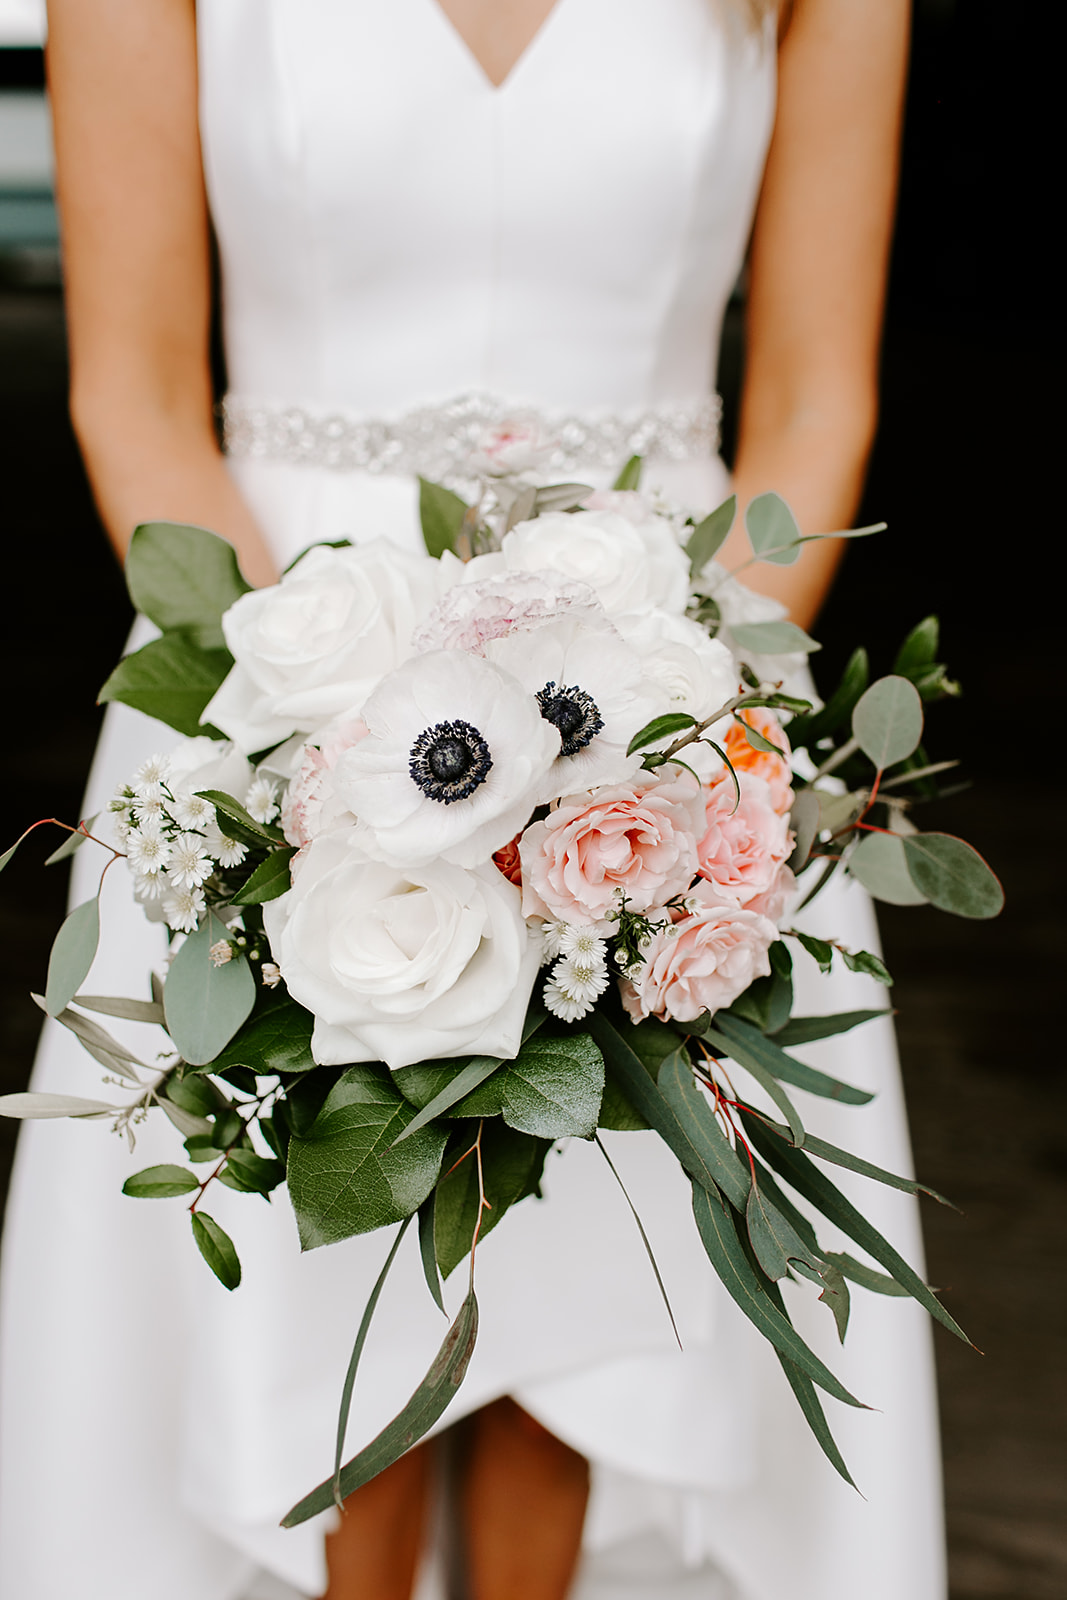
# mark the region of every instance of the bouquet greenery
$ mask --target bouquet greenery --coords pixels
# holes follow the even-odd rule
[[[250,591],[227,544],[202,529],[155,523],[135,531],[126,568],[131,598],[160,635],[120,663],[100,695],[144,710],[183,737],[123,783],[108,814],[79,823],[52,861],[91,839],[126,864],[146,915],[169,929],[169,960],[137,999],[81,993],[101,937],[97,897],[73,909],[55,938],[42,1005],[126,1091],[122,1103],[40,1094],[6,1096],[6,1115],[102,1118],[129,1135],[151,1110],[166,1114],[184,1142],[184,1157],[127,1179],[130,1197],[186,1199],[198,1249],[227,1289],[241,1282],[237,1248],[206,1208],[213,1183],[263,1196],[286,1184],[305,1249],[399,1223],[360,1327],[343,1389],[334,1472],[287,1516],[295,1525],[367,1482],[433,1426],[464,1376],[478,1333],[473,1269],[478,1239],[538,1188],[547,1152],[564,1138],[600,1141],[600,1130],[656,1130],[692,1182],[694,1220],[713,1271],[774,1350],[822,1449],[847,1478],[816,1391],[859,1404],[794,1329],[778,1286],[785,1277],[810,1280],[845,1337],[851,1285],[914,1298],[954,1333],[961,1332],[927,1286],[826,1175],[836,1165],[911,1193],[923,1188],[805,1132],[790,1088],[860,1106],[871,1096],[800,1061],[790,1049],[858,1027],[884,1010],[793,1016],[793,950],[892,982],[878,955],[811,936],[796,919],[836,872],[852,874],[877,898],[988,918],[1002,905],[998,881],[968,844],[913,821],[952,762],[932,761],[923,746],[924,704],[957,692],[938,660],[938,624],[928,617],[905,638],[891,674],[872,683],[861,649],[824,705],[812,702],[803,661],[818,645],[716,561],[736,514],[733,498],[700,522],[639,489],[640,462],[628,462],[613,492],[538,482],[506,451],[488,451],[476,504],[422,482],[423,556],[378,541],[312,546],[270,590]],[[469,1258],[469,1289],[436,1359],[401,1414],[345,1465],[341,1460],[356,1368],[386,1274],[413,1219],[430,1296],[444,1310],[441,1281]],[[746,508],[752,562],[792,563],[805,543],[784,501],[767,493]],[[102,1014],[157,1025],[167,1036],[160,1066],[141,1061],[97,1020]],[[812,1217],[827,1218],[881,1268],[820,1245]]]

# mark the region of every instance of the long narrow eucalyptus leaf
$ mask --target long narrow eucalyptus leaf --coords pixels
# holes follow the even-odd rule
[[[502,1058],[483,1056],[472,1058],[468,1063],[412,1120],[400,1133],[393,1142],[393,1147],[419,1131],[437,1117],[443,1114],[481,1084],[504,1064]]]
[[[658,1087],[677,1118],[684,1132],[731,1203],[741,1212],[745,1209],[751,1185],[750,1175],[727,1138],[711,1106],[696,1086],[688,1057],[684,1049],[678,1049],[665,1059],[658,1074]]]
[[[441,1312],[445,1313],[441,1280],[436,1258],[435,1233],[436,1187],[423,1203],[418,1212],[419,1246],[424,1275],[432,1297]]]
[[[814,1436],[826,1456],[843,1479],[853,1488],[857,1487],[835,1442],[813,1383],[797,1364],[780,1351],[775,1351],[786,1377]]]
[[[402,1240],[412,1219],[410,1214],[401,1224],[382,1269],[369,1297],[357,1333],[344,1382],[339,1412],[336,1441],[333,1486],[334,1501],[339,1509],[342,1505],[340,1482],[343,1452],[356,1374],[373,1315],[389,1272],[392,1266]]]
[[[874,1099],[871,1093],[847,1084],[802,1063],[785,1053],[776,1041],[762,1034],[758,1029],[736,1017],[719,1012],[708,1037],[716,1037],[730,1055],[762,1082],[760,1071],[818,1095],[850,1104],[863,1105]],[[806,1137],[797,1141],[798,1145],[806,1142]]]
[[[56,1017],[71,1001],[90,970],[97,951],[100,930],[98,897],[94,896],[71,911],[61,926],[53,944],[49,962],[45,994],[45,1005],[49,1016]]]
[[[828,1393],[854,1407],[869,1409],[851,1394],[808,1347],[787,1319],[777,1308],[746,1253],[739,1236],[735,1215],[720,1198],[710,1196],[699,1186],[693,1186],[693,1206],[699,1232],[710,1261],[727,1291],[758,1330],[779,1351],[793,1359],[810,1378]]]
[[[594,1138],[628,1205],[638,1229],[672,1326],[679,1349],[683,1347],[677,1324],[660,1270],[643,1224],[623,1181],[598,1134]]]
[[[883,1008],[878,1008],[811,1016],[793,1016],[773,1034],[774,1043],[782,1048],[805,1044],[843,1033],[876,1018],[890,1016],[891,1012]]]
[[[473,1289],[468,1294],[438,1353],[418,1389],[401,1411],[371,1442],[342,1468],[340,1476],[340,1493],[345,1498],[383,1471],[423,1437],[440,1417],[455,1394],[466,1372],[476,1341],[478,1322],[477,1302]],[[281,1523],[287,1528],[299,1525],[334,1505],[334,1480],[331,1476],[289,1511]]]
[[[73,1004],[94,1012],[149,1024],[164,1025],[164,1013],[162,1005],[154,1001],[147,1001],[117,997],[94,996],[79,994],[74,997]]]
[[[916,1195],[922,1193],[953,1209],[952,1202],[938,1192],[916,1180],[897,1175],[809,1133],[806,1137],[804,1149],[807,1153],[902,1191]],[[792,1146],[789,1136],[789,1130],[785,1126],[762,1119],[762,1125],[775,1134],[787,1145]]]
[[[794,1149],[764,1128],[757,1118],[742,1114],[748,1134],[754,1146],[794,1190],[840,1228],[884,1267],[899,1284],[948,1330],[967,1343],[971,1341],[914,1270],[814,1164],[804,1152]]]

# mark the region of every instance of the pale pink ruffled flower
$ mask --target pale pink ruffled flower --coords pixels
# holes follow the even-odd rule
[[[562,616],[578,617],[605,627],[607,618],[593,590],[586,584],[547,571],[512,571],[473,583],[458,583],[447,591],[412,637],[416,652],[448,649],[483,655],[485,643],[518,632],[527,632]]]
[[[504,477],[533,470],[546,462],[553,448],[553,441],[545,437],[540,427],[534,422],[510,419],[485,427],[467,464],[470,471],[492,477]]]
[[[702,885],[691,894],[694,909],[654,936],[642,952],[644,960],[630,979],[619,985],[624,1006],[635,1023],[650,1015],[685,1022],[730,1005],[755,979],[770,973],[769,946],[778,935],[774,922],[750,909],[720,903],[708,885]]]
[[[358,716],[338,720],[327,727],[314,743],[310,742],[305,745],[299,770],[289,784],[282,806],[281,821],[283,831],[288,842],[302,850],[317,836],[346,819],[352,820],[345,804],[336,794],[330,775],[341,755],[367,736],[368,728]]]
[[[625,895],[631,910],[642,911],[685,893],[697,872],[697,841],[705,828],[703,795],[689,773],[663,779],[643,772],[631,781],[563,798],[544,820],[528,827],[521,841],[524,915],[576,924],[603,923]]]
[[[713,885],[719,899],[744,906],[770,891],[793,846],[787,818],[772,806],[768,785],[759,778],[743,772],[739,776],[741,794],[738,800],[730,775],[724,772],[706,791],[706,828],[697,845],[700,874]]]

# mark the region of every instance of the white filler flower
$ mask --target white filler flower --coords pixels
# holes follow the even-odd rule
[[[491,863],[469,871],[437,860],[420,868],[399,869],[365,859],[349,833],[333,832],[312,841],[291,890],[264,906],[264,922],[274,959],[293,997],[316,1017],[311,1050],[318,1063],[332,1065],[382,1059],[392,1070],[426,1059],[473,1054],[512,1057],[519,1047],[526,1010],[539,965],[539,944],[522,918],[519,893]]]
[[[514,677],[488,662],[462,652],[440,651],[415,657],[384,679],[362,709],[369,735],[342,755],[333,771],[336,791],[359,820],[360,845],[370,857],[399,866],[417,866],[438,858],[462,866],[476,866],[509,841],[527,823],[560,748],[560,733],[543,716],[536,700]]]

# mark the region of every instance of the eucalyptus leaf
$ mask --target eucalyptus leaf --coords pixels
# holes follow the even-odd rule
[[[292,1000],[284,990],[278,989],[261,994],[256,1010],[211,1061],[200,1066],[200,1071],[217,1074],[236,1066],[244,1066],[259,1076],[309,1072],[316,1066],[310,1050],[314,1018],[307,1010]]]
[[[798,1261],[803,1263],[817,1276],[822,1276],[827,1263],[814,1252],[769,1197],[761,1193],[757,1183],[750,1186],[746,1209],[746,1225],[749,1239],[760,1266],[769,1279],[778,1280],[785,1276]]]
[[[654,719],[642,727],[630,740],[626,754],[630,755],[647,746],[696,727],[696,719],[687,713],[668,713]]]
[[[863,790],[836,794],[823,790],[811,791],[817,795],[819,810],[819,829],[835,835],[845,830],[859,815],[869,799],[869,790]]]
[[[164,1025],[164,1014],[162,1005],[154,1001],[144,1001],[119,997],[94,996],[78,994],[73,997],[73,1003],[87,1010],[132,1021],[160,1025]]]
[[[874,1098],[870,1093],[836,1079],[789,1056],[774,1039],[768,1038],[743,1020],[726,1012],[718,1012],[708,1036],[757,1079],[768,1093],[772,1092],[767,1085],[777,1079],[820,1096],[848,1104],[862,1105]],[[791,1119],[784,1109],[792,1105],[779,1089],[779,1098],[773,1097],[794,1130],[799,1121],[794,1111]],[[801,1128],[800,1146],[806,1142],[806,1136]]]
[[[601,1139],[597,1135],[595,1141],[620,1189],[631,1213],[638,1230],[680,1349],[683,1348],[676,1321],[659,1267],[645,1228],[621,1177]]]
[[[641,455],[633,454],[627,461],[620,471],[613,485],[615,491],[635,491],[639,489],[643,470],[643,459]]]
[[[472,1091],[503,1066],[502,1058],[480,1056],[471,1058],[464,1066],[451,1062],[430,1062],[402,1069],[393,1076],[403,1095],[418,1108],[418,1113],[398,1134],[395,1143],[399,1144],[434,1120],[451,1112]]]
[[[902,1177],[809,1133],[804,1148],[807,1154],[861,1174],[895,1189],[915,1195],[924,1194],[944,1205],[950,1205],[949,1201],[938,1192],[912,1178]],[[763,1126],[787,1143],[791,1143],[788,1128],[763,1118]]]
[[[820,828],[820,798],[813,789],[801,789],[795,795],[790,813],[790,825],[795,837],[794,847],[787,864],[794,873],[800,873],[806,864]]]
[[[435,1124],[425,1127],[399,1148],[392,1148],[395,1137],[416,1114],[391,1083],[385,1069],[353,1065],[335,1083],[310,1128],[291,1139],[288,1155],[288,1183],[303,1250],[312,1249],[398,1221],[417,1210],[437,1181],[447,1135]]]
[[[419,511],[424,544],[431,557],[439,558],[447,550],[453,551],[469,508],[461,498],[450,490],[419,476]]]
[[[867,686],[869,675],[869,663],[866,650],[860,648],[853,652],[846,664],[841,680],[827,703],[821,710],[794,718],[789,727],[790,741],[794,749],[802,745],[810,748],[820,740],[832,734],[849,722],[853,709]]]
[[[912,754],[922,738],[923,720],[922,701],[915,687],[906,677],[891,675],[875,682],[859,699],[852,714],[852,731],[861,748],[878,770],[892,767]]]
[[[939,646],[939,620],[936,615],[930,615],[918,623],[908,634],[900,647],[893,665],[893,672],[909,678],[921,673],[935,663]]]
[[[496,1118],[481,1123],[481,1187],[477,1155],[473,1149],[476,1125],[465,1122],[455,1129],[442,1164],[444,1171],[436,1189],[434,1209],[434,1240],[436,1261],[444,1279],[469,1255],[478,1219],[482,1185],[489,1208],[482,1212],[479,1238],[484,1238],[502,1219],[511,1206],[538,1192],[544,1161],[552,1142],[515,1131]]]
[[[98,698],[101,702],[120,701],[162,722],[189,737],[197,737],[206,731],[201,725],[201,715],[234,664],[229,652],[223,649],[203,650],[187,633],[173,632],[150,642],[139,650],[123,658],[100,690]]]
[[[2,871],[14,856],[22,840],[20,839],[0,855],[0,871]]]
[[[194,1137],[205,1137],[211,1135],[211,1124],[207,1119],[197,1114],[191,1113],[171,1100],[167,1094],[159,1097],[158,1104],[175,1128],[182,1134],[183,1138]]]
[[[94,896],[71,911],[57,933],[50,956],[45,993],[45,1008],[50,1016],[56,1017],[71,1001],[90,970],[98,948],[100,927],[98,898]]]
[[[853,1488],[857,1487],[834,1440],[812,1381],[797,1364],[779,1350],[775,1352],[806,1420],[822,1450],[841,1477]]]
[[[81,1016],[67,1007],[53,1018],[76,1035],[86,1047],[93,1046],[107,1053],[109,1057],[126,1065],[123,1075],[136,1083],[140,1081],[138,1075],[128,1070],[128,1066],[147,1066],[144,1062],[116,1039],[105,1029],[90,1018]],[[39,997],[35,995],[34,999],[46,1009]]]
[[[139,1198],[169,1198],[192,1192],[200,1187],[197,1177],[189,1169],[175,1164],[162,1164],[144,1170],[129,1177],[123,1185],[122,1192],[127,1196]]]
[[[557,513],[571,510],[583,503],[594,491],[593,486],[575,482],[541,486],[536,489],[535,516],[551,512]]]
[[[736,1208],[744,1210],[751,1185],[750,1174],[726,1136],[712,1107],[696,1085],[687,1053],[680,1047],[662,1062],[657,1085],[693,1146],[698,1152],[716,1184]]]
[[[826,941],[796,929],[790,930],[791,936],[795,938],[805,950],[818,963],[821,973],[826,974],[831,970],[834,956],[834,946]]]
[[[870,1291],[891,1297],[909,1297],[908,1292],[891,1277],[875,1270],[846,1253],[827,1252],[827,1257],[845,1277]]]
[[[884,1009],[863,1009],[853,1011],[814,1016],[793,1016],[774,1033],[774,1042],[784,1049],[798,1045],[802,1045],[846,1032],[875,1018],[892,1016],[891,1012]]]
[[[295,848],[286,847],[273,851],[252,873],[233,896],[233,903],[237,905],[251,905],[265,903],[282,895],[291,887],[291,863],[296,852]]]
[[[0,1115],[23,1120],[35,1120],[70,1117],[75,1118],[94,1118],[106,1115],[113,1116],[119,1108],[106,1102],[76,1096],[43,1092],[21,1092],[0,1096]]]
[[[746,508],[744,522],[754,554],[758,559],[781,565],[792,565],[799,557],[801,533],[792,512],[785,500],[773,491],[768,491],[755,497]]]
[[[908,870],[917,890],[937,907],[966,918],[986,919],[996,916],[1004,905],[1004,894],[1000,882],[977,851],[957,837],[941,833],[913,833],[902,840]]]
[[[59,847],[46,858],[44,866],[51,866],[71,857],[85,842],[97,819],[96,815],[79,823],[78,827],[71,832]],[[0,863],[0,871],[6,861],[6,857]]]
[[[428,1372],[416,1392],[395,1419],[343,1468],[337,1483],[332,1475],[291,1509],[283,1520],[283,1527],[295,1527],[332,1506],[337,1491],[344,1499],[382,1472],[423,1437],[443,1413],[465,1376],[476,1341],[478,1322],[477,1302],[472,1287]]]
[[[896,905],[916,905],[925,903],[927,898],[916,886],[908,869],[904,838],[894,833],[871,832],[865,835],[849,856],[846,869],[877,899]]]
[[[211,947],[226,931],[210,913],[201,926],[187,937],[172,960],[164,986],[164,1007],[168,1032],[182,1058],[193,1067],[213,1062],[249,1016],[256,999],[256,983],[245,957],[239,953],[217,968],[210,958]]]
[[[782,620],[764,622],[732,624],[730,631],[735,643],[743,650],[753,653],[770,655],[800,653],[810,654],[821,649],[821,645],[794,623]]]
[[[203,1258],[225,1288],[232,1291],[239,1286],[241,1279],[241,1268],[237,1253],[229,1236],[208,1214],[196,1210],[191,1217],[193,1236]]]
[[[445,1307],[435,1248],[435,1229],[434,1225],[436,1198],[436,1190],[433,1190],[418,1210],[418,1226],[420,1257],[427,1286],[439,1310],[445,1314]]]
[[[694,577],[700,574],[719,551],[731,531],[736,516],[737,496],[733,494],[696,526],[685,547],[690,561],[690,571]]]

